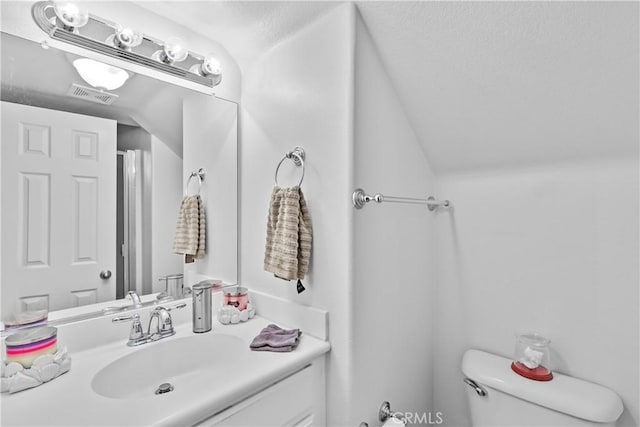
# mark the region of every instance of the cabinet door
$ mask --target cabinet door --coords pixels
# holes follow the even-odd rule
[[[230,408],[205,420],[197,425],[197,427],[222,426],[305,426],[315,425],[315,410],[318,406],[316,401],[318,397],[318,387],[324,388],[324,379],[319,375],[323,375],[322,370],[310,365],[295,373],[285,378],[264,390],[242,401]]]

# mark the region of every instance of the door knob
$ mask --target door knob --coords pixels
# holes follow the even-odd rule
[[[99,273],[99,277],[104,280],[107,280],[111,278],[112,274],[113,273],[109,270],[103,270]]]

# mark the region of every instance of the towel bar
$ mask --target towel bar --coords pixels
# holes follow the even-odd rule
[[[436,200],[434,197],[430,196],[426,199],[403,197],[387,196],[377,193],[373,196],[367,195],[363,189],[359,188],[353,192],[352,199],[352,203],[357,209],[361,209],[367,202],[374,201],[378,203],[386,202],[401,203],[422,204],[426,204],[429,210],[433,211],[438,207],[450,207],[451,205],[450,200]]]

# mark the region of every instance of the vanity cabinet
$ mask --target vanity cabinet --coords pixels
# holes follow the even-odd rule
[[[213,415],[195,425],[197,427],[224,426],[305,426],[325,425],[325,391],[324,358],[319,358],[303,368],[285,377],[264,389],[258,391],[219,413]]]

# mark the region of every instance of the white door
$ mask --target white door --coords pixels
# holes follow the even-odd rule
[[[2,212],[1,219],[2,252],[1,283],[3,316],[13,313],[48,308],[54,310],[115,299],[116,169],[116,145],[117,129],[115,121],[65,112],[2,102],[1,117]],[[100,278],[100,271],[111,271],[111,279]]]

